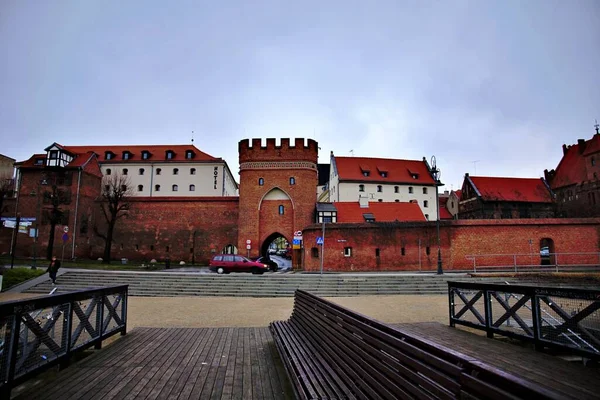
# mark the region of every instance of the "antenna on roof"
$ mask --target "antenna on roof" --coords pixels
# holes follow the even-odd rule
[[[480,162],[480,160],[476,160],[471,162],[474,164],[474,175],[476,175],[476,163]]]
[[[354,150],[351,149],[349,152],[353,157],[354,155]]]
[[[597,118],[595,121],[595,125],[594,125],[596,132],[596,134],[600,134],[600,125],[598,123]]]
[[[194,141],[194,131],[192,131],[192,135],[191,139],[192,145]]]

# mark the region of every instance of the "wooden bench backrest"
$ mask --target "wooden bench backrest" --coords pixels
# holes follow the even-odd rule
[[[477,360],[425,339],[412,336],[395,327],[387,325],[301,290],[296,290],[294,309],[290,320],[299,326],[306,338],[335,369],[339,375],[352,384],[358,398],[438,398],[442,399],[465,398],[508,399],[513,398],[559,398],[554,393],[496,369]]]

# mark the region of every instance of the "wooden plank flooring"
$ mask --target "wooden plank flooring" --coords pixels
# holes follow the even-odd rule
[[[177,399],[290,399],[294,396],[284,368],[280,360],[271,333],[267,327],[254,328],[137,328],[104,349],[64,369],[51,381],[31,388],[18,396],[19,399]]]
[[[486,337],[484,332],[473,332],[460,328],[455,328],[435,322],[424,323],[393,324],[401,330],[445,346],[451,349],[476,358],[488,364],[566,395],[583,399],[600,399],[600,369],[587,368],[582,365],[568,362],[557,357],[536,351],[530,346],[525,347],[499,339],[491,339]]]

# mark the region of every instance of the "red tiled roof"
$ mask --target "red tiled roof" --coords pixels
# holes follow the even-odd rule
[[[461,200],[462,192],[462,190],[458,190],[454,191],[454,192],[459,200]]]
[[[193,145],[105,145],[103,146],[62,146],[65,150],[75,154],[93,152],[97,154],[100,162],[105,163],[121,162],[125,161],[138,162],[154,162],[158,161],[175,162],[223,161],[221,158],[216,158],[201,151]],[[192,159],[186,159],[185,154],[188,149],[196,153]],[[148,150],[151,154],[150,158],[146,160],[142,159],[142,151]],[[108,150],[115,155],[111,160],[105,160],[105,154]],[[132,154],[127,161],[122,158],[124,151],[128,151]],[[166,158],[166,152],[170,150],[174,152],[174,156],[171,160]]]
[[[361,208],[358,202],[335,202],[333,204],[337,210],[337,221],[340,223],[361,223],[365,222],[364,214],[372,214],[377,222],[410,221],[426,221],[425,217],[419,205],[415,203],[397,202],[370,202],[368,208]]]
[[[41,168],[45,167],[45,163],[46,155],[45,153],[43,154],[36,154],[32,155],[29,159],[15,163],[16,166],[27,168]],[[44,164],[40,165],[35,165],[35,160],[37,159],[40,158],[44,160]]]
[[[593,153],[600,150],[600,135],[595,135],[592,139],[586,142],[586,148],[582,155],[580,152],[580,148],[578,144],[568,146],[566,152],[556,168],[554,177],[552,177],[549,183],[553,190],[562,187],[578,184],[588,180],[585,162],[585,155]]]
[[[424,161],[374,158],[352,157],[339,157],[335,156],[335,162],[340,181],[357,181],[372,182],[395,183],[409,183],[433,185],[435,183],[428,170]],[[414,179],[410,173],[418,173],[418,178]],[[364,176],[362,171],[370,171],[369,176]],[[387,177],[382,177],[380,172],[386,172]]]
[[[440,220],[449,219],[453,219],[452,215],[450,213],[446,207],[447,206],[443,205],[440,202]]]
[[[486,201],[502,201],[525,202],[548,203],[552,202],[551,194],[541,178],[518,178],[496,177],[479,177],[469,176],[472,182],[481,195],[482,199]]]

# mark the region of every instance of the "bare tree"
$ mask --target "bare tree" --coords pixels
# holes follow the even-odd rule
[[[63,223],[64,212],[60,207],[60,203],[64,203],[64,192],[59,191],[55,183],[52,187],[52,192],[44,192],[44,203],[50,203],[51,208],[44,210],[45,215],[50,224],[50,230],[48,244],[46,252],[46,257],[48,260],[52,259],[55,236],[55,231],[56,225]]]
[[[10,197],[14,189],[14,181],[11,177],[7,175],[1,174],[0,177],[0,217],[4,211],[4,199]]]
[[[101,208],[102,214],[106,222],[106,233],[99,232],[98,226],[94,226],[95,233],[104,240],[105,244],[103,262],[107,264],[110,263],[111,249],[115,227],[119,219],[127,215],[130,208],[129,198],[133,195],[133,188],[128,176],[118,173],[110,175],[105,175],[102,180]]]

